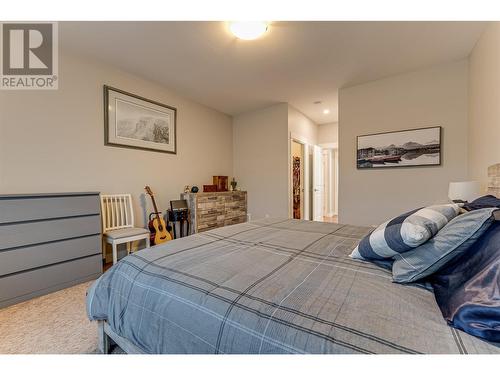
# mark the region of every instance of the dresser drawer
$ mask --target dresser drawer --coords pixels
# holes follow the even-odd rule
[[[222,210],[224,209],[224,200],[220,197],[200,197],[197,201],[197,209],[200,210],[211,210],[215,209]]]
[[[207,223],[198,225],[198,232],[202,232],[217,228],[223,226],[223,221],[222,224],[217,222],[212,222],[214,223]]]
[[[226,209],[225,214],[226,219],[229,218],[239,217],[242,216],[246,216],[246,210],[239,208],[235,208],[231,209]]]
[[[100,215],[78,217],[43,221],[31,222],[16,224],[0,225],[0,250],[23,246],[27,246],[35,244],[96,234],[100,234],[101,230]]]
[[[243,222],[247,221],[247,193],[242,191],[236,191],[234,192],[194,193],[186,193],[181,195],[181,198],[187,200],[190,211],[192,225],[191,233],[201,232],[216,228]]]
[[[227,219],[224,221],[224,225],[226,226],[243,223],[246,222],[246,215],[244,216],[240,216]]]
[[[102,254],[79,259],[50,266],[40,268],[8,276],[0,277],[0,307],[31,298],[58,289],[72,285],[90,278],[97,278],[102,271]]]
[[[101,254],[101,235],[91,235],[93,236],[84,237],[25,247],[9,250],[0,251],[0,276],[43,266],[96,254]]]
[[[83,195],[81,196],[52,196],[21,198],[17,197],[0,198],[0,224],[44,219],[61,218],[65,217],[98,214],[100,213],[100,203],[97,195]]]

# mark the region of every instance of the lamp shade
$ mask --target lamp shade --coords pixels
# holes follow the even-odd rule
[[[448,195],[449,199],[453,201],[458,200],[465,201],[469,202],[477,198],[480,194],[480,186],[478,181],[464,181],[460,182],[450,182]]]

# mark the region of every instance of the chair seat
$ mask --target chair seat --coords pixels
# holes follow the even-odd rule
[[[135,228],[125,228],[121,229],[111,230],[103,234],[112,239],[119,239],[123,238],[136,236],[144,234],[150,234],[149,230],[142,228],[137,228],[133,227]]]

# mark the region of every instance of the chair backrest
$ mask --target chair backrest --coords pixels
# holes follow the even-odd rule
[[[101,204],[103,233],[112,230],[133,227],[134,225],[134,217],[131,194],[120,194],[108,195],[100,194]]]

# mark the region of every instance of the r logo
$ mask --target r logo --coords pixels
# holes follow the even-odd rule
[[[2,26],[2,44],[3,48],[2,75],[53,75],[53,24],[49,23],[31,24],[33,23],[4,23]]]

